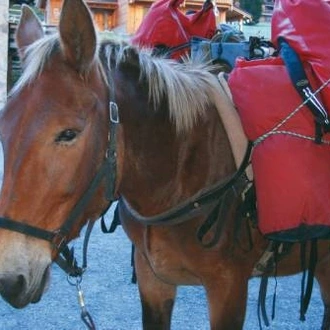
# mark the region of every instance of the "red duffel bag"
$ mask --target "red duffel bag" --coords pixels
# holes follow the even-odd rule
[[[330,47],[330,39],[328,35],[330,24],[330,6],[329,1],[321,0],[275,0],[274,10],[272,18],[272,41],[276,46],[279,37],[283,37],[299,55],[302,61],[310,63],[315,74],[320,83],[319,86],[330,78],[330,56],[328,50]],[[328,84],[321,92],[321,97],[326,109],[330,109],[330,87]]]
[[[330,132],[324,132],[321,144],[315,143],[316,132],[315,117],[307,106],[299,107],[303,101],[291,81],[288,71],[280,57],[249,61],[242,59],[237,60],[235,68],[230,74],[229,83],[235,105],[237,106],[245,133],[251,141],[257,141],[252,154],[252,162],[257,199],[258,223],[260,231],[269,238],[274,240],[295,242],[319,238],[330,238]],[[330,45],[330,40],[327,34],[330,24],[330,4],[323,0],[276,0],[272,21],[272,42],[278,46],[279,38],[284,38],[299,56],[314,91],[330,79],[330,56],[327,50]],[[330,107],[330,88],[327,84],[320,93],[322,101],[328,114]]]
[[[132,43],[141,46],[153,48],[156,47],[164,47],[168,48],[175,47],[188,43],[192,36],[196,36],[206,38],[210,38],[215,34],[216,28],[216,22],[213,5],[210,0],[206,0],[201,10],[189,15],[186,15],[180,11],[179,7],[185,0],[159,0],[153,3],[135,34],[131,39]],[[188,45],[186,49],[173,53],[172,58],[178,58],[187,52]]]
[[[302,100],[291,83],[285,66],[281,58],[270,58],[259,60],[249,61],[242,59],[238,60],[234,69],[231,73],[228,81],[233,96],[233,100],[239,112],[244,130],[249,140],[257,141],[260,137],[264,138],[253,148],[252,163],[257,200],[258,226],[262,234],[273,240],[288,241],[293,242],[317,238],[330,238],[330,138],[329,133],[323,136],[325,144],[316,144],[314,140],[315,128],[314,117],[309,108],[304,106],[290,118],[290,114],[301,104]],[[312,86],[316,84],[311,68],[308,64],[305,68]]]

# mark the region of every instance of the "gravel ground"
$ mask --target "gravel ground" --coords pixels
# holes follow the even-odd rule
[[[91,237],[88,255],[89,266],[81,284],[85,297],[87,308],[94,320],[98,330],[141,330],[141,309],[136,285],[131,284],[131,271],[130,260],[131,244],[120,226],[114,234],[103,234],[97,223]],[[80,308],[77,301],[77,292],[75,286],[70,286],[63,271],[54,264],[50,287],[40,302],[21,310],[15,310],[0,299],[0,313],[1,317],[0,330],[56,330],[82,330],[87,329],[80,319]],[[310,306],[307,315],[307,320],[303,323],[299,321],[299,300],[301,274],[292,277],[278,278],[276,306],[276,316],[269,328],[263,327],[263,329],[278,330],[315,330],[320,328],[323,308],[317,284],[315,285]],[[180,287],[179,289],[173,317],[173,330],[209,330],[208,322],[207,307],[204,291],[201,287]],[[257,301],[259,286],[259,279],[251,279],[249,285],[249,295],[246,319],[244,330],[255,330],[259,329],[257,314]],[[271,279],[267,298],[269,314],[271,310],[275,280]],[[79,260],[82,240],[78,239],[74,244]],[[110,209],[107,216],[111,217],[114,209]]]

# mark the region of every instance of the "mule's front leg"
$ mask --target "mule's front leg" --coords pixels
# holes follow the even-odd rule
[[[165,283],[157,278],[151,268],[148,262],[143,255],[136,250],[135,253],[135,260],[136,272],[142,307],[142,312],[143,330],[169,330],[170,328],[172,312],[176,293],[176,286]]]
[[[248,278],[243,278],[242,274],[235,273],[228,270],[218,271],[218,278],[208,279],[204,285],[206,290],[209,308],[210,322],[211,330],[240,330],[243,328],[246,306],[248,282]]]

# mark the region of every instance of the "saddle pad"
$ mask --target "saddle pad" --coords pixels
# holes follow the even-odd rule
[[[245,133],[250,140],[255,141],[264,134],[266,138],[255,146],[251,158],[256,189],[258,218],[259,228],[262,233],[273,239],[292,241],[315,238],[321,236],[330,237],[330,172],[329,168],[330,160],[330,139],[329,134],[324,136],[326,143],[319,145],[315,144],[313,139],[315,126],[313,116],[308,108],[303,107],[290,118],[288,117],[302,102],[298,94],[292,85],[281,58],[269,58],[260,60],[248,61],[241,59],[237,60],[236,66],[230,75],[228,81],[234,102],[237,107]],[[315,79],[309,66],[305,68],[313,86]],[[282,123],[279,128],[272,132],[273,128]]]
[[[237,170],[239,168],[242,162],[245,155],[248,143],[248,140],[244,132],[240,118],[233,102],[231,92],[228,85],[227,81],[223,72],[218,74],[218,79],[220,84],[221,90],[223,93],[221,96],[221,102],[219,102],[217,107],[219,115],[226,131],[231,146]],[[248,166],[245,172],[247,176],[251,181],[253,179],[253,175],[251,166]]]

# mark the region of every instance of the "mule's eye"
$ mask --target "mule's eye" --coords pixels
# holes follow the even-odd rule
[[[55,139],[55,142],[69,142],[75,139],[77,136],[79,132],[77,130],[73,129],[67,129],[65,130],[64,130],[57,135]]]

